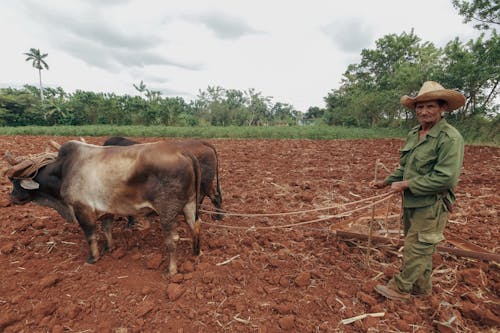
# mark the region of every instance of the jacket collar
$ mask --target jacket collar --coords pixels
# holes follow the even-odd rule
[[[437,137],[443,128],[447,125],[447,121],[443,118],[441,118],[441,120],[436,124],[432,127],[428,133],[428,135],[433,137]]]
[[[434,125],[427,134],[428,135],[433,137],[437,137],[443,128],[448,124],[445,118],[441,118],[439,122]],[[413,127],[411,131],[413,135],[414,134],[418,134],[418,132],[421,128],[421,125],[416,125],[418,126]]]

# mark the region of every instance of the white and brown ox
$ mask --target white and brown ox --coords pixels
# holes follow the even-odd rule
[[[222,211],[222,195],[220,187],[218,168],[219,164],[216,148],[208,142],[203,140],[185,140],[177,142],[171,142],[170,144],[174,145],[184,150],[191,151],[199,161],[201,172],[200,205],[205,197],[208,196],[218,212]],[[133,145],[141,143],[127,138],[115,136],[107,139],[103,144],[103,146],[126,146]],[[220,220],[223,218],[222,214],[216,214],[215,219]],[[134,223],[129,219],[129,225]]]
[[[88,263],[95,263],[99,256],[96,235],[96,220],[101,219],[104,233],[106,237],[106,250],[112,247],[112,220],[108,214],[133,215],[155,212],[159,217],[165,236],[170,259],[168,269],[170,274],[177,273],[176,256],[176,243],[179,238],[177,231],[177,215],[183,213],[192,233],[194,254],[198,255],[200,251],[200,237],[201,221],[198,214],[201,173],[199,163],[192,153],[183,150],[164,142],[140,144],[126,147],[112,146],[102,147],[75,141],[69,141],[62,145],[55,160],[37,170],[33,177],[18,177],[24,171],[15,166],[6,172],[13,184],[13,189],[10,196],[13,204],[23,204],[30,201],[56,209],[67,221],[75,220],[80,224],[90,248]]]

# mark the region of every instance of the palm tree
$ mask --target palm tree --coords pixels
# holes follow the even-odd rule
[[[30,48],[30,50],[28,53],[24,53],[24,55],[29,56],[24,60],[27,61],[32,61],[32,66],[37,69],[38,69],[39,73],[40,95],[42,105],[44,100],[42,83],[41,74],[42,69],[49,69],[48,65],[43,59],[49,55],[47,53],[43,54],[41,54],[40,49]]]

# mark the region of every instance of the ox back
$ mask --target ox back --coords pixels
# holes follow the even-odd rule
[[[188,140],[184,141],[168,143],[180,148],[184,151],[189,151],[195,155],[199,162],[201,170],[201,178],[200,205],[205,197],[208,196],[218,212],[222,211],[222,196],[220,188],[218,169],[218,157],[216,149],[212,144],[202,140]],[[140,143],[139,142],[123,137],[109,137],[103,144],[103,146],[128,146]],[[222,214],[216,214],[215,217],[218,221],[222,219]],[[129,224],[131,224],[131,219],[129,219]]]
[[[177,267],[175,254],[178,237],[176,215],[183,213],[192,233],[194,254],[199,254],[199,248],[201,221],[198,214],[201,173],[198,161],[193,154],[162,142],[136,145],[128,147],[100,147],[76,141],[69,141],[61,146],[57,159],[52,163],[40,169],[33,180],[39,184],[39,188],[31,189],[23,188],[20,181],[12,177],[14,188],[11,194],[11,202],[19,204],[32,201],[57,209],[63,217],[75,220],[80,224],[89,245],[90,253],[87,262],[94,263],[99,257],[96,234],[96,217],[101,216],[108,249],[112,247],[111,227],[112,221],[105,213],[121,215],[135,215],[145,212],[154,212],[158,214],[164,231],[170,259],[168,270],[171,274],[177,273]]]

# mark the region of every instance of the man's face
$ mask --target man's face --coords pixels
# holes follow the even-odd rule
[[[445,109],[445,105],[439,106],[438,101],[427,101],[421,102],[416,103],[415,110],[419,121],[421,125],[433,125],[439,122],[441,118],[441,114]]]

